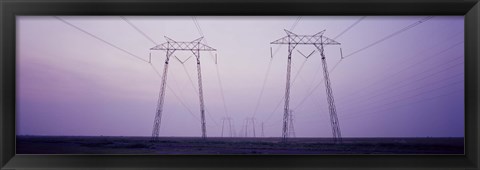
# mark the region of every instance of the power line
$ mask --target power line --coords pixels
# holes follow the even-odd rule
[[[407,98],[401,98],[403,99],[393,101],[382,105],[384,106],[388,104],[392,104],[397,103],[404,100],[410,99],[417,96],[422,95],[426,93],[433,92],[433,91],[442,89],[450,86],[459,84],[464,82],[463,80],[461,81],[457,81],[434,89],[431,89],[431,90],[416,94],[416,95],[405,97]],[[351,115],[350,118],[353,116],[355,117],[361,115],[365,115],[365,113],[363,114],[359,114],[353,115],[355,114],[348,114]],[[426,99],[431,99],[438,98],[438,96],[433,97],[428,98]],[[415,102],[410,102],[409,104],[413,103],[417,103]],[[365,109],[362,111],[366,111],[369,109]],[[383,110],[379,110],[375,112],[382,111]],[[361,112],[362,110],[358,111],[355,112]],[[444,95],[439,95],[442,96]],[[348,115],[343,115],[346,116]],[[349,117],[344,117],[347,118]],[[448,94],[450,94],[449,92]],[[368,111],[367,113],[369,113]]]
[[[302,16],[298,16],[297,18],[290,28],[289,31],[293,31],[298,24],[302,18]],[[281,46],[279,46],[275,49],[275,51],[272,55],[272,59],[274,55],[275,57],[278,52]]]
[[[55,16],[54,15],[55,18],[72,27],[88,35],[113,47],[130,55],[147,63],[151,63],[138,56],[131,53],[126,50],[115,45],[83,29],[77,26],[72,24],[65,20],[59,17]],[[172,88],[167,85],[167,87],[172,93],[180,102],[195,119],[199,120],[199,118],[195,116],[191,110],[188,107],[176,94],[173,90]],[[127,23],[128,23],[143,35],[150,40],[155,44],[156,44],[152,39],[148,37],[145,33],[126,20],[126,18],[124,18]],[[212,118],[212,120],[218,127],[218,123],[214,120]],[[158,75],[159,74],[157,70],[152,66],[152,67]]]
[[[193,81],[190,75],[183,62],[179,61],[180,62],[181,62],[183,69],[187,76],[192,87],[196,93],[197,94],[199,93],[193,82]],[[211,114],[208,109],[205,109],[206,112],[209,117],[214,123],[215,124],[218,126],[219,126],[219,123],[216,122],[211,115]],[[177,59],[178,61],[178,58]]]
[[[415,59],[420,56],[421,56],[422,53],[427,52],[436,47],[440,45],[442,43],[438,43],[434,45],[429,47],[429,48],[419,52],[411,57],[408,58],[402,57],[403,60],[395,62],[391,62],[390,64],[391,65],[386,68],[388,68],[399,65],[402,65],[398,63],[404,63],[407,61],[412,61],[412,58]],[[434,57],[444,53],[445,52],[455,47],[460,44],[455,44],[433,55],[428,55],[430,56],[423,60],[419,62],[426,62],[424,61],[430,59],[430,57]],[[405,71],[410,68],[414,66],[420,64],[417,62],[410,66],[401,70],[398,72],[394,73],[386,78],[387,79],[391,78],[400,73],[401,72]],[[456,33],[451,36],[445,38],[445,40],[449,40],[456,36],[464,32],[462,31]],[[370,86],[376,83],[372,83],[367,86],[366,86],[361,89],[364,89],[368,87],[372,87]],[[351,96],[351,93],[350,95],[342,96],[338,99],[341,99],[345,97]],[[369,79],[368,81],[364,81],[367,82],[371,82]],[[462,43],[464,41],[462,41],[458,43]],[[442,42],[446,42],[444,41],[439,41]],[[385,80],[384,78],[382,81]]]
[[[192,87],[194,91],[198,94],[198,90],[196,86],[195,88],[195,84],[193,83],[193,79],[192,79],[190,74],[186,68],[183,62],[182,65],[184,71],[187,76]]]
[[[126,22],[138,32],[144,36],[146,38],[152,42],[153,44],[158,45],[158,43],[157,43],[150,37],[144,32],[137,27],[126,18],[127,17],[121,16],[122,19]]]
[[[402,29],[391,34],[367,46],[348,55],[342,58],[345,58],[353,55],[359,52],[378,44],[401,33],[422,23],[434,17],[431,16],[429,17],[423,18],[422,20],[418,21],[413,24],[407,26]],[[312,89],[310,93],[308,93],[306,97],[301,100],[300,104],[299,104],[293,109],[296,110],[313,94],[313,93],[323,82],[323,80],[322,80]],[[343,60],[339,60],[329,72],[333,72],[338,65]],[[346,30],[352,29],[351,28],[356,25],[362,20],[364,19],[360,18],[361,20],[358,21],[351,25],[354,25],[346,28]],[[275,112],[279,105],[278,104],[274,111]],[[340,34],[345,34],[343,33],[347,31],[344,31]],[[270,118],[272,114],[271,114],[268,119]]]
[[[217,76],[217,80],[219,84],[221,96],[222,101],[225,115],[228,117],[229,117],[228,110],[226,105],[226,101],[225,98],[223,85],[221,80],[219,71],[218,64],[215,64],[216,74]],[[197,29],[197,30],[202,37],[204,37],[204,39],[203,39],[206,45],[208,45],[208,42],[204,35],[200,25],[198,22],[198,21],[195,16],[192,16],[192,19]],[[211,51],[209,51],[212,58],[213,57],[214,57]],[[216,61],[216,58],[215,59]]]
[[[332,39],[335,40],[346,33],[347,32],[359,23],[364,19],[367,17],[365,16],[363,16],[360,18],[348,27],[345,29],[339,34]],[[332,68],[332,71],[335,70],[336,67],[342,62],[344,57],[342,55],[342,58],[336,63],[335,64]],[[314,77],[316,77],[320,69],[320,68],[319,66],[316,72],[315,71]],[[311,84],[310,87],[312,86],[315,79],[313,79]]]
[[[376,95],[368,96],[368,98],[367,99],[380,95],[390,92],[389,88],[390,89],[395,86],[404,87],[413,83],[418,83],[419,81],[427,79],[439,74],[450,70],[456,68],[455,66],[461,65],[463,62],[462,63],[458,63],[449,67],[427,75],[423,77],[418,78],[414,80],[408,81],[403,81],[400,83],[396,83],[395,85],[391,86],[383,86],[383,88],[381,89],[376,89]],[[404,78],[404,80],[416,77],[423,73],[418,73],[420,74],[414,74],[414,75],[407,78]],[[461,57],[457,57],[447,63],[446,63],[440,65],[450,64],[450,62],[463,58]],[[434,69],[430,69],[430,70],[424,72],[427,72],[432,70]],[[353,100],[345,100],[350,102]],[[362,101],[365,101],[366,99],[362,99]],[[349,103],[344,101],[344,102],[341,103]],[[434,68],[441,66],[439,65]],[[348,99],[353,99],[351,98],[345,98]],[[404,83],[403,85],[401,84]]]
[[[289,31],[293,31],[297,25],[300,21],[302,17],[303,16],[298,16],[296,20],[292,26],[290,27]]]
[[[127,17],[121,16],[121,18],[125,21],[131,26],[138,32],[144,36],[146,38],[152,42],[153,44],[158,45],[153,39],[140,29],[137,27],[126,18]],[[184,64],[185,60],[184,62],[180,61],[175,55],[175,58],[181,63],[184,70],[189,79],[190,83],[191,83],[194,90],[198,95],[198,92],[189,73],[188,72]]]
[[[378,110],[373,112],[365,113],[361,115],[353,117],[353,116],[345,118],[344,119],[344,120],[348,120],[356,118],[360,116],[367,115],[371,115],[375,113],[380,113],[381,111],[393,109],[400,107],[407,106],[413,103],[415,103],[427,101],[433,100],[442,97],[454,94],[460,92],[465,92],[462,90],[456,90],[449,93],[444,94],[431,97],[423,99],[416,101],[411,102],[403,104],[404,105],[398,105],[394,107],[387,108],[382,110]]]
[[[344,97],[351,97],[352,95],[362,91],[363,89],[367,88],[376,83],[380,81],[384,81],[385,79],[389,79],[395,77],[394,75],[396,75],[402,72],[407,70],[412,67],[424,62],[430,59],[432,59],[433,56],[436,56],[445,52],[463,43],[463,41],[456,43],[448,48],[443,50],[439,52],[434,54],[435,55],[430,55],[430,57],[427,57],[419,62],[412,64],[414,65],[409,65],[409,66],[390,75],[387,78],[376,81],[371,83],[363,88],[356,91],[350,94],[339,98],[340,99],[342,99]],[[311,92],[307,94],[307,96],[303,99],[301,101],[294,109],[295,110],[297,110],[313,93],[323,82],[323,80],[317,84],[311,91]],[[333,69],[329,72],[333,72],[334,71]]]
[[[391,89],[388,91],[394,91],[398,92],[399,90],[400,89],[408,86],[408,85],[420,83],[421,81],[426,79],[431,78],[435,75],[444,72],[448,71],[454,68],[458,68],[456,66],[462,65],[463,63],[464,62],[460,62],[440,71],[439,72],[435,72],[432,74],[427,75],[414,80],[408,81],[406,81],[410,83],[404,84],[402,86]],[[448,79],[455,78],[460,75],[462,75],[465,73],[458,73],[453,76],[438,80],[431,83],[420,88],[432,87],[432,86],[437,84],[437,82],[440,83]],[[379,93],[375,95],[369,97],[365,99],[362,99],[360,102],[356,102],[357,104],[369,101],[376,98],[373,97],[379,96],[383,94],[390,94],[387,92],[384,93]],[[417,88],[409,90],[402,92],[403,93],[411,92],[412,91],[420,89],[417,86]],[[367,105],[362,105],[365,106]]]
[[[208,109],[205,109],[207,113],[208,117],[209,115],[210,121],[211,119],[213,123],[214,121],[214,123],[218,128],[220,126],[218,122],[216,122],[214,118],[212,116]]]
[[[428,93],[445,88],[454,85],[464,82],[463,80],[459,80],[461,81],[457,81],[432,89],[420,93],[416,93],[415,95],[402,98],[397,98],[400,96],[406,93],[405,91],[404,93],[397,95],[393,96],[389,96],[389,98],[398,99],[400,99],[392,102],[390,102],[386,104],[382,104],[382,106],[384,106],[388,104],[392,104],[399,103],[402,101]],[[363,112],[363,114],[344,114],[338,115],[344,118],[341,119],[343,120],[348,119],[352,117],[358,117],[358,115],[366,115],[365,112],[372,109],[377,109],[379,108],[374,106],[366,109],[354,110],[356,113]],[[373,113],[385,110],[387,110],[399,107],[398,105],[393,105],[393,107],[389,107],[372,112],[368,112],[367,114],[369,113]],[[432,86],[427,85],[422,87],[421,87],[409,90],[409,91],[413,91]],[[449,92],[448,94],[446,94],[435,97],[427,98],[430,99],[434,99],[438,97],[450,94]],[[411,102],[401,105],[400,106],[402,106],[409,104],[415,103],[419,102],[417,101],[413,102]],[[452,78],[456,78],[456,76],[454,77],[449,77]],[[351,116],[349,117],[343,117],[345,116]],[[424,99],[423,99],[419,101],[426,100]],[[321,116],[324,117],[326,116]]]
[[[386,78],[375,81],[364,87],[354,92],[339,98],[340,99],[351,96],[352,95],[360,92],[364,89],[370,87],[378,82],[393,78],[397,75],[411,68],[427,61],[448,51],[458,46],[459,45],[463,44],[463,41],[461,41],[454,44],[449,47],[438,52],[434,54],[424,58],[420,61],[406,67],[392,74],[391,74],[387,77]]]
[[[217,72],[216,70],[217,78],[217,79],[219,83],[220,91],[223,105],[224,111],[228,118],[228,116],[229,116],[227,108],[226,103],[224,92],[223,86],[222,83],[220,76],[219,70],[218,68],[218,64],[215,65]]]
[[[349,114],[353,116],[348,117],[344,117],[343,116],[342,121],[355,119],[356,118],[365,118],[365,115],[373,115],[379,113],[385,113],[386,110],[389,110],[401,107],[408,106],[409,106],[414,103],[419,104],[417,103],[429,101],[441,98],[442,97],[454,94],[460,92],[465,92],[462,90],[456,90],[449,93],[439,95],[419,100],[406,103],[398,105],[393,105],[395,106],[385,108],[371,112],[364,112],[361,114],[355,114],[357,115]],[[311,118],[307,120],[313,120]],[[341,114],[340,116],[342,116]]]
[[[396,84],[393,86],[382,86],[385,88],[380,89],[380,91],[384,90],[385,92],[381,93],[377,93],[376,95],[371,96],[367,96],[367,98],[363,99],[362,98],[358,98],[354,100],[350,100],[350,103],[354,101],[360,100],[360,102],[356,102],[353,104],[357,104],[372,100],[373,99],[379,99],[373,97],[379,96],[385,94],[389,94],[387,93],[393,90],[391,88],[400,85],[402,86],[400,86],[394,89],[394,91],[399,91],[397,90],[406,87],[411,84],[416,84],[423,80],[430,78],[435,75],[439,74],[443,72],[448,71],[451,69],[456,68],[455,66],[461,65],[463,62],[460,63],[458,63],[446,68],[431,74],[425,75],[422,77],[418,78],[414,80],[410,80],[406,81],[406,80],[417,76],[423,73],[433,70],[433,69],[428,70],[418,74],[416,74],[407,78],[401,82],[407,82],[406,84],[401,85],[401,84]],[[448,79],[456,78],[459,75],[463,75],[463,73],[459,73],[461,74],[456,74],[453,76],[442,79],[437,80],[429,84],[422,87],[409,90],[403,92],[401,93],[405,93],[409,92],[423,88],[430,87],[439,83],[439,82],[443,82]],[[463,58],[460,56],[446,62],[446,64],[449,64],[454,61]],[[442,65],[445,65],[443,64],[439,64],[441,65],[433,66],[433,68],[437,68]],[[346,95],[350,97],[347,99],[352,99],[351,96],[353,95]],[[345,102],[340,102],[344,105],[346,105]],[[320,107],[322,106],[318,105],[316,105]],[[359,108],[354,108],[357,109]]]
[[[378,44],[395,36],[400,34],[401,33],[419,25],[420,24],[425,22],[434,17],[432,16],[428,16],[416,22],[401,29],[387,36],[372,43],[366,46],[351,53],[345,56],[344,58],[347,58],[358,53]]]
[[[269,73],[270,72],[273,58],[278,52],[281,46],[277,46],[275,53],[271,53],[271,58],[269,61],[269,62],[266,73],[264,77],[261,90],[253,113],[253,116],[254,118],[258,110],[259,104],[260,106],[261,99],[263,96],[264,91],[266,84],[266,83]],[[290,28],[290,31],[294,30],[296,26],[297,26],[300,21],[302,17],[303,16],[298,16],[296,20],[292,25]],[[280,102],[281,104],[281,101]],[[277,107],[278,109],[278,106]]]
[[[167,83],[167,87],[174,96],[182,105],[189,113],[191,115],[196,119],[199,121],[201,120],[196,116],[195,115],[189,108],[191,107],[189,105],[184,102],[183,101],[174,91]],[[157,69],[150,63],[151,66],[155,72],[156,72],[157,76],[161,77],[161,76]],[[210,117],[211,119],[218,128],[219,124],[214,120]],[[213,127],[215,126],[208,125],[207,126]],[[211,114],[207,111],[209,110],[206,110],[208,114]]]
[[[260,106],[261,99],[263,95],[265,88],[267,79],[271,68],[272,63],[272,59],[274,58],[271,58],[268,66],[267,69],[265,76],[263,80],[262,87],[260,91],[259,98],[258,96],[257,102],[255,106],[254,113],[253,111],[253,116],[251,117],[255,117],[255,116],[258,110],[259,104]]]
[[[332,39],[334,40],[338,38],[343,35],[350,30],[364,19],[367,17],[365,16],[364,16],[360,18],[348,27],[345,29],[339,34]],[[334,71],[339,64],[343,61],[344,57],[342,55],[342,58],[336,63],[335,64],[330,71],[330,73]],[[320,69],[320,67],[319,66],[316,72],[315,71],[314,77],[317,77],[317,75]],[[305,98],[301,100],[301,104],[298,105],[300,105],[304,104],[303,103],[308,97],[305,97]],[[314,89],[316,89],[322,82],[323,84],[323,80],[318,84],[316,85]],[[316,79],[313,79],[309,89],[310,89],[313,84],[315,80]],[[309,94],[309,96],[313,93],[314,90],[312,90]],[[300,106],[298,106],[293,109],[295,110]]]
[[[343,35],[350,30],[355,26],[361,22],[362,20],[366,18],[366,16],[363,16],[356,21],[346,28],[339,34],[333,38],[335,40],[341,36]],[[335,70],[335,69],[343,60],[343,55],[342,58],[332,67],[331,71]],[[317,77],[319,70],[320,72],[320,67],[317,67],[317,70],[315,71],[314,78]],[[311,89],[315,80],[316,79],[312,79],[312,81],[308,89]]]
[[[332,68],[332,71],[335,70],[336,67],[341,63],[342,59],[341,59],[336,63],[335,64]]]
[[[68,25],[90,36],[106,44],[130,55],[131,56],[143,61],[147,63],[148,63],[148,61],[132,53],[128,52],[128,51],[113,44],[91,33],[69,22],[57,16],[55,16],[53,17]]]
[[[270,113],[266,120],[264,120],[264,122],[268,122],[279,107],[284,99],[285,99],[285,95],[284,94],[281,100],[280,99],[276,106],[274,110]],[[293,85],[296,81],[305,64],[307,60],[306,58],[303,63],[301,65],[299,69],[295,75],[293,80],[291,84]],[[295,110],[294,108],[293,110]]]
[[[199,25],[198,21],[195,16],[193,16],[191,17],[193,21],[195,26],[196,26],[197,30],[199,33],[202,38],[203,36],[203,40],[207,46],[208,44],[209,46],[207,39],[204,35],[203,30],[201,28],[200,23]],[[212,52],[211,51],[209,52],[212,59],[215,60],[216,60],[215,57],[214,57]]]
[[[335,40],[344,34],[359,23],[364,19],[366,18],[366,16],[362,16],[362,17],[357,20],[357,21],[352,24],[339,34],[333,38]]]
[[[301,104],[299,104],[292,110],[297,110],[306,100],[307,99],[311,96],[316,89],[322,84],[324,80],[322,79],[311,91],[311,92],[307,94],[307,96],[302,99],[300,103]],[[338,66],[339,62],[328,72],[332,73],[335,69],[337,64]]]
[[[412,92],[417,90],[426,88],[432,86],[421,86],[423,87],[419,87],[402,92],[402,94],[391,96],[389,96],[381,98],[377,98],[377,101],[384,101],[389,98],[396,98],[400,96],[409,92]],[[445,86],[448,86],[456,84],[463,82],[465,82],[462,80],[460,81],[456,81]],[[452,77],[447,78],[449,79],[454,78],[458,78],[458,75],[463,75],[463,73],[459,74],[458,74]],[[351,108],[346,110],[353,110],[358,111],[355,109],[360,109],[358,108]],[[368,101],[372,101],[373,98],[372,98],[365,100],[365,102]],[[378,102],[370,102],[370,104],[374,104]],[[370,108],[368,107],[363,107],[366,108]],[[364,105],[362,106],[366,106],[368,105]],[[440,89],[442,88],[437,88]],[[431,91],[433,91],[432,89]]]
[[[199,121],[201,120],[196,116],[195,115],[183,101],[177,94],[176,96],[176,94],[171,87],[167,85],[167,87],[172,93],[175,97],[190,114],[192,116]],[[158,76],[161,78],[161,75],[155,67],[150,63],[150,65],[157,75]]]

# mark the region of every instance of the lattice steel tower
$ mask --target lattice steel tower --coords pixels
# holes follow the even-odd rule
[[[152,134],[152,140],[154,141],[158,140],[162,114],[163,110],[164,101],[165,95],[165,91],[167,76],[168,69],[169,59],[175,51],[191,51],[197,59],[197,67],[198,79],[199,93],[201,121],[202,137],[204,139],[206,139],[206,131],[205,112],[203,95],[202,80],[201,74],[200,55],[200,51],[216,51],[215,49],[204,44],[200,42],[203,38],[203,36],[190,42],[178,42],[171,39],[165,36],[167,42],[157,45],[149,50],[161,50],[166,51],[166,56],[162,78],[161,86],[160,91],[156,112]]]
[[[335,142],[341,142],[341,134],[335,105],[334,98],[329,77],[328,69],[324,52],[324,45],[341,45],[334,40],[327,37],[323,36],[325,30],[313,35],[298,35],[286,30],[287,36],[281,38],[275,41],[271,42],[271,44],[287,44],[288,46],[287,75],[285,97],[285,100],[283,122],[282,136],[284,141],[288,140],[287,139],[288,133],[288,117],[290,109],[289,110],[290,92],[290,86],[291,64],[291,58],[293,49],[298,45],[311,45],[315,46],[320,53],[323,67],[325,87],[326,87],[327,99],[329,106],[330,117],[333,137]]]
[[[252,131],[253,137],[256,137],[255,122],[255,118],[253,117],[249,117],[245,119],[245,131],[244,133],[245,137],[248,137],[248,130],[250,126],[252,128],[250,128]]]
[[[222,124],[221,137],[224,137],[225,122],[229,125],[227,126],[229,130],[229,137],[234,137],[234,129],[232,128],[232,124],[231,120],[233,120],[229,117],[223,117],[222,120]]]
[[[264,122],[262,122],[261,125],[261,137],[265,137],[264,132]]]

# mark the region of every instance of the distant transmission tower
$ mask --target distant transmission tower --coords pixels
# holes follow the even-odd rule
[[[234,135],[234,131],[232,127],[231,118],[229,117],[226,117],[222,118],[222,130],[221,137],[224,137],[224,131],[225,121],[228,125],[229,133],[229,137],[233,137]]]
[[[261,125],[261,137],[265,137],[264,132],[264,122],[262,122]]]
[[[245,125],[244,123],[243,129],[244,131],[242,133],[244,132],[244,137],[247,137],[248,133],[248,129],[247,131],[248,127],[248,123],[249,121],[247,117],[245,120]]]
[[[250,128],[252,131],[253,137],[256,137],[255,122],[255,118],[251,117],[247,118],[246,117],[245,126],[245,137],[248,137],[248,132],[250,126],[252,128]]]
[[[200,106],[201,120],[202,138],[206,140],[206,131],[205,112],[203,95],[202,82],[200,60],[200,51],[216,51],[215,49],[206,45],[201,43],[203,36],[190,42],[178,42],[171,39],[165,36],[167,42],[156,46],[149,50],[162,50],[166,51],[166,56],[162,78],[160,93],[158,101],[154,123],[152,134],[152,140],[154,141],[158,140],[161,120],[163,109],[165,94],[165,90],[167,77],[168,67],[169,60],[175,51],[191,51],[197,59],[197,68],[198,78],[199,94]]]
[[[230,123],[232,128],[231,133],[232,131],[232,137],[237,137],[237,132],[235,128],[234,120],[233,119],[229,119],[234,123]]]
[[[288,137],[296,137],[294,128],[293,117],[293,110],[291,110],[290,109],[289,114],[288,118],[289,116],[288,122],[289,126],[288,127]]]
[[[285,100],[283,121],[283,125],[282,136],[284,141],[288,140],[287,139],[288,133],[288,128],[287,124],[289,112],[290,90],[291,61],[292,52],[297,45],[311,45],[315,46],[320,53],[322,62],[327,96],[327,100],[329,105],[330,118],[332,127],[332,131],[333,137],[335,142],[341,142],[341,135],[334,99],[330,81],[329,76],[327,65],[324,52],[324,45],[341,45],[334,40],[327,37],[323,36],[325,30],[313,35],[298,35],[291,32],[285,29],[287,36],[281,38],[275,41],[271,42],[271,44],[288,44],[288,52],[287,75],[285,96]]]
[[[242,134],[244,134],[245,124],[242,124],[240,131],[238,135],[238,137],[246,137],[246,136]]]

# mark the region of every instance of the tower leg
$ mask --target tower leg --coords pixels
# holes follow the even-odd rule
[[[246,119],[245,124],[245,137],[249,137],[247,136],[248,134],[248,119]]]
[[[323,45],[315,45],[319,51],[321,55],[322,65],[323,65],[324,79],[326,89],[327,99],[329,106],[330,117],[332,129],[333,138],[335,143],[341,143],[342,141],[341,133],[337,115],[336,110],[333,94],[329,77],[329,74],[325,56],[324,54],[324,50]]]
[[[288,132],[289,132],[288,135],[290,137],[296,137],[294,128],[293,115],[293,110],[290,110],[289,114],[288,125],[289,123]]]
[[[234,134],[233,131],[231,122],[231,118],[228,118],[229,128],[229,133],[230,137],[234,137],[233,134]]]
[[[262,121],[261,126],[261,131],[262,129],[261,136],[264,137],[265,137],[264,132],[264,124]]]
[[[224,127],[225,122],[225,118],[222,119],[222,124],[221,137],[223,137]]]
[[[206,134],[206,124],[205,115],[204,102],[203,93],[202,80],[201,71],[200,58],[200,54],[198,50],[196,54],[197,58],[197,70],[198,76],[199,94],[200,105],[201,119],[202,137],[204,139],[206,139],[207,135]]]
[[[253,132],[253,136],[256,137],[256,133],[255,124],[254,118],[253,117],[251,121],[252,121]]]
[[[291,60],[292,52],[296,45],[289,44],[288,47],[288,51],[287,70],[286,87],[285,96],[285,100],[284,109],[283,122],[282,137],[284,142],[286,142],[288,134],[288,123],[287,125],[289,108],[290,92],[290,86],[291,68]]]
[[[162,75],[162,79],[161,83],[160,92],[157,104],[156,113],[154,121],[154,124],[152,132],[152,141],[157,141],[159,136],[159,131],[160,127],[164,101],[165,95],[165,91],[168,69],[168,65],[170,56],[174,53],[173,52],[172,50],[167,50],[166,58],[164,66],[163,74]]]

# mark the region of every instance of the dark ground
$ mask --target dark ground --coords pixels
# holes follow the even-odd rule
[[[191,137],[162,137],[158,142],[151,142],[149,137],[97,137],[31,136],[17,136],[16,154],[21,154],[464,154],[464,138],[344,138],[342,144],[334,144],[331,138],[290,138],[287,143],[282,143],[280,138],[217,138],[219,137],[208,138],[205,142],[201,138]]]

